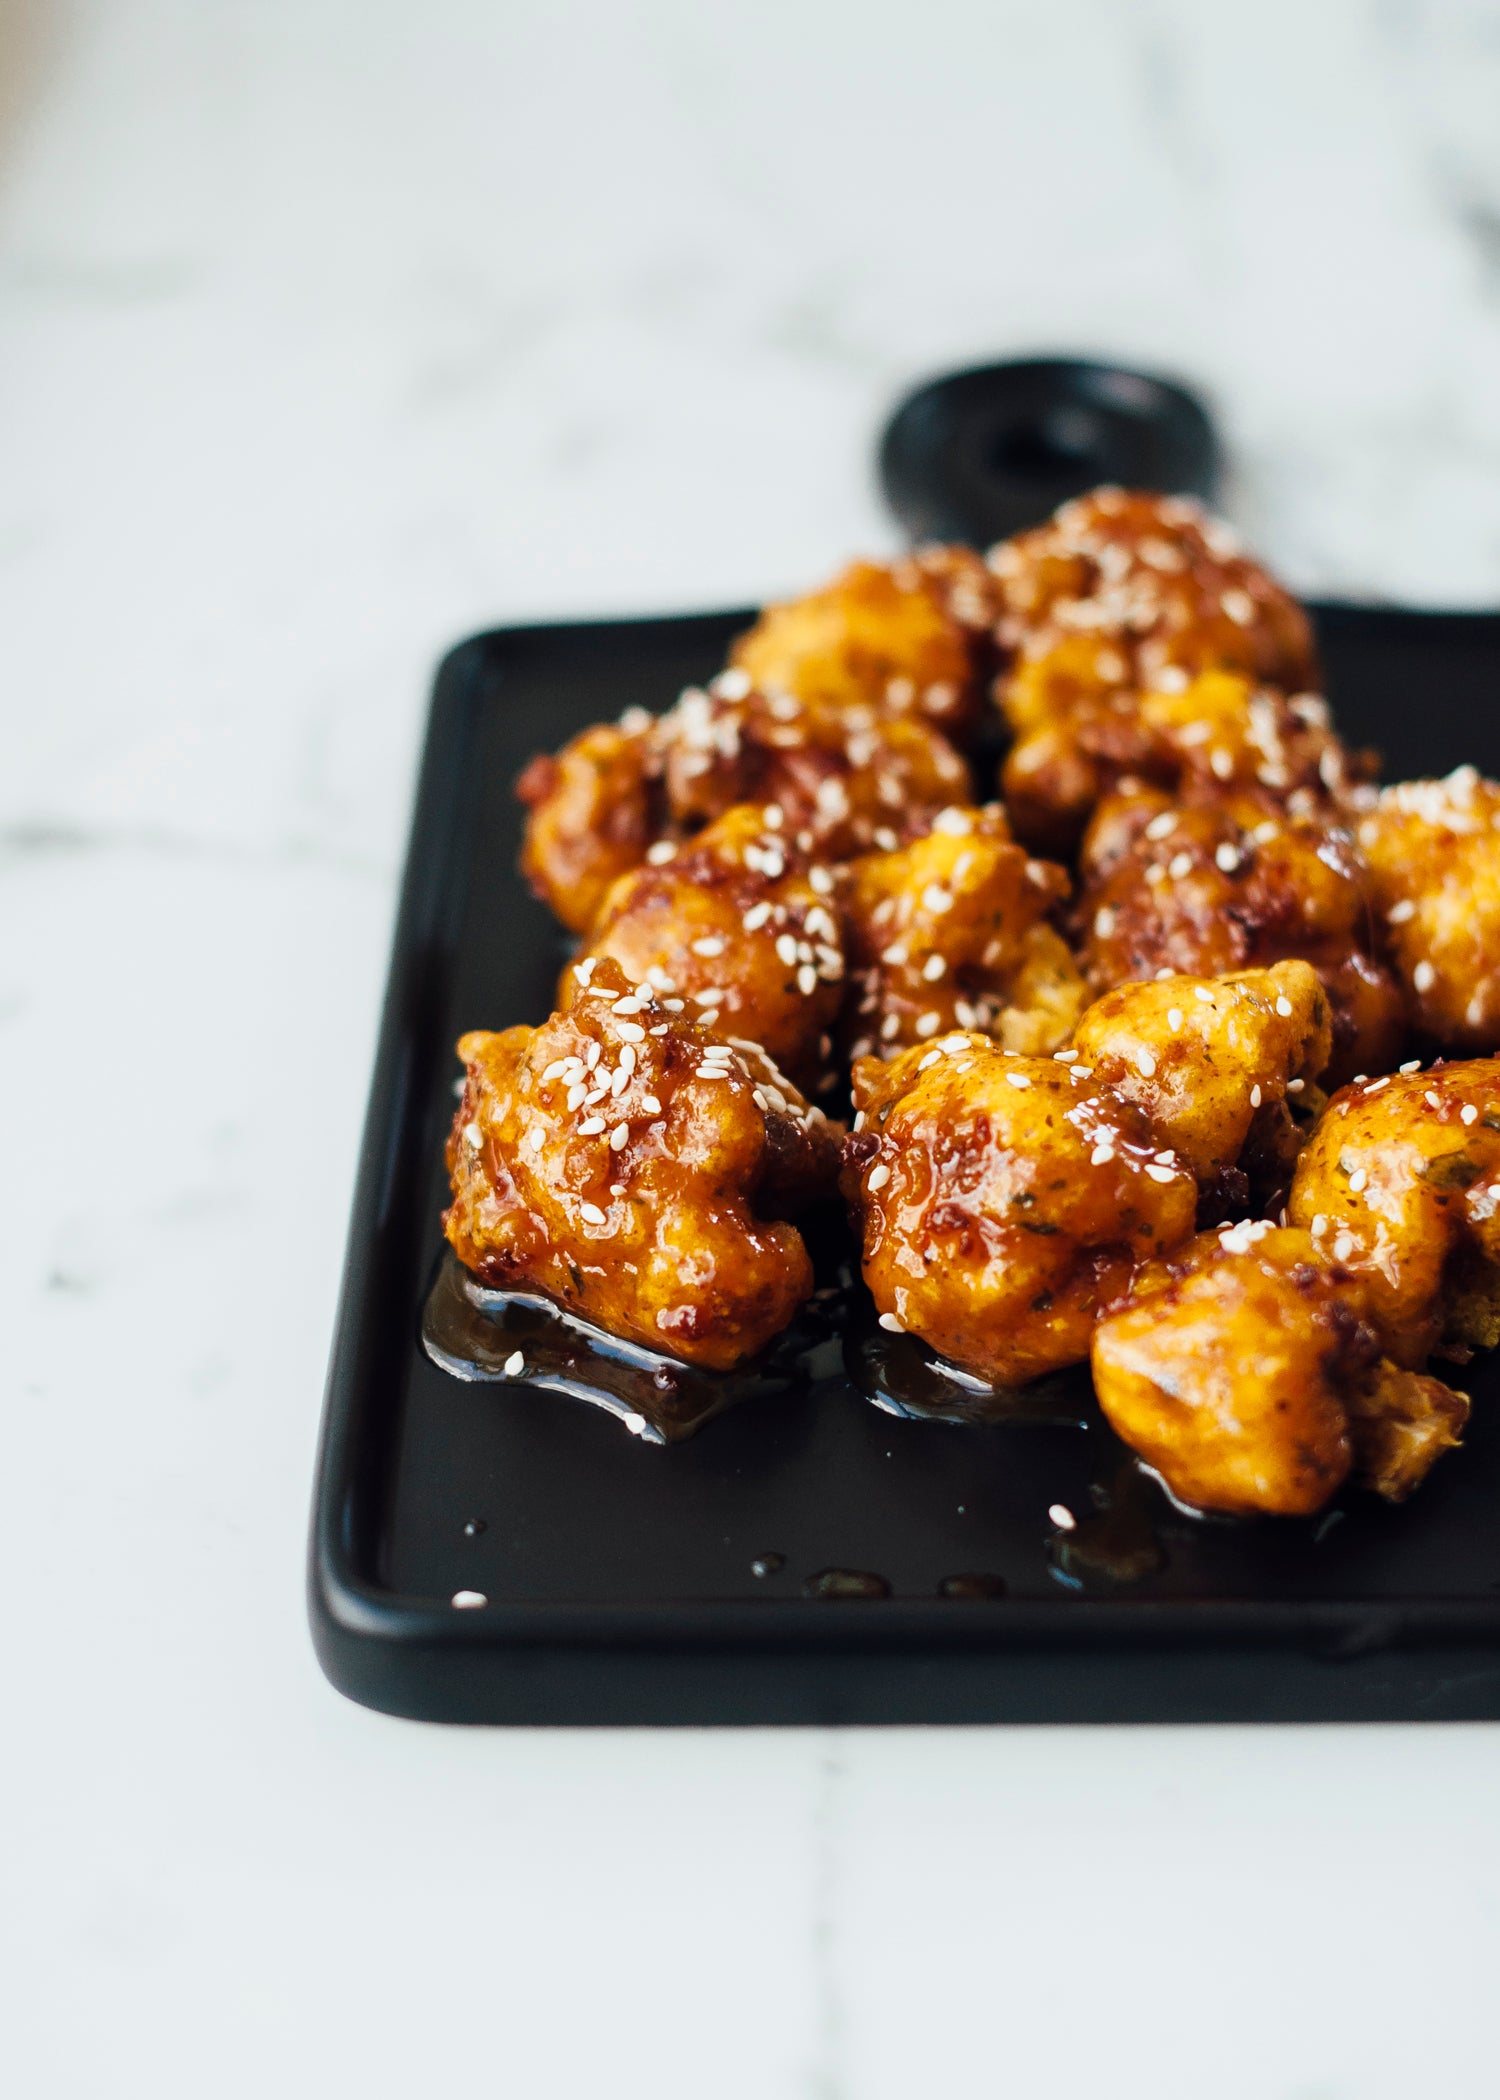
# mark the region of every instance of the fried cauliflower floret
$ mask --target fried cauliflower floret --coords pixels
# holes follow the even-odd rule
[[[830,1037],[842,1000],[845,969],[842,918],[831,874],[787,843],[778,806],[739,805],[673,853],[624,876],[611,890],[584,950],[584,957],[612,957],[630,982],[647,981],[661,998],[729,1038],[759,1043],[799,1085],[815,1088],[829,1077]]]
[[[1146,1117],[1132,1104],[1054,1061],[1010,1056],[984,1035],[952,1033],[930,1048],[912,1047],[890,1064],[863,1058],[853,1070],[857,1134],[846,1141],[842,1187],[862,1236],[863,1272],[884,1326],[907,1330],[959,1365],[1002,1386],[1019,1384],[1084,1358],[1098,1312],[1124,1291],[1135,1263],[1178,1242],[1192,1231],[1198,1188],[1184,1164],[1158,1157],[1161,1147]]]
[[[1488,1052],[1500,1044],[1500,784],[1480,778],[1473,766],[1463,766],[1442,780],[1408,781],[1384,790],[1375,809],[1359,824],[1358,837],[1372,872],[1372,891],[1403,986],[1413,1024],[1423,1037],[1453,1052]]]
[[[616,725],[595,725],[574,738],[557,756],[537,755],[520,775],[515,792],[529,810],[520,867],[530,886],[571,930],[584,931],[592,922],[611,884],[642,860],[656,832],[658,816],[649,785],[643,710]]]
[[[994,581],[980,557],[963,546],[932,546],[889,565],[859,561],[848,567],[828,587],[788,603],[770,606],[734,646],[730,659],[765,693],[789,693],[820,709],[842,709],[852,704],[918,714],[953,737],[965,737],[981,712],[982,690],[995,662],[991,633],[997,609]]]
[[[1442,1452],[1458,1445],[1470,1411],[1469,1397],[1433,1377],[1420,1374],[1382,1359],[1364,1382],[1345,1396],[1358,1479],[1389,1501],[1401,1502],[1419,1485]]]
[[[1308,1231],[1326,1256],[1360,1276],[1386,1353],[1396,1364],[1416,1369],[1435,1348],[1462,1361],[1472,1348],[1500,1342],[1500,1059],[1481,1059],[1355,1083],[1333,1097],[1299,1158],[1288,1208],[1290,1222]]]
[[[1061,868],[1034,860],[1012,840],[1003,812],[993,804],[986,808],[949,807],[936,815],[931,833],[894,852],[865,856],[851,864],[844,896],[853,965],[847,1032],[853,1037],[851,1055],[895,1056],[904,1047],[955,1027],[992,1034],[1008,1048],[1044,1055],[1065,1040],[1084,1003],[1084,985],[1070,952],[1044,917],[1068,892],[1068,879]]]
[[[812,1262],[788,1216],[833,1185],[838,1134],[754,1046],[734,1047],[631,990],[616,964],[604,959],[576,989],[573,1004],[540,1027],[466,1034],[458,1045],[467,1080],[447,1152],[453,1197],[443,1228],[459,1259],[491,1287],[537,1291],[609,1332],[707,1369],[727,1370],[753,1356],[784,1328],[813,1288]]]
[[[1091,1359],[1096,1396],[1116,1433],[1154,1468],[1177,1499],[1196,1508],[1238,1514],[1307,1515],[1322,1507],[1344,1482],[1355,1460],[1348,1401],[1378,1361],[1379,1343],[1363,1315],[1362,1292],[1348,1272],[1328,1267],[1308,1234],[1259,1223],[1200,1235],[1178,1253],[1146,1265],[1137,1276],[1128,1305],[1104,1317],[1093,1335]]]
[[[1005,767],[1004,790],[1021,837],[1053,850],[1071,843],[1113,771],[1145,766],[1172,723],[1141,721],[1140,695],[1177,695],[1203,672],[1237,672],[1246,683],[1237,705],[1245,715],[1250,691],[1263,685],[1300,695],[1318,682],[1310,627],[1299,605],[1241,551],[1229,530],[1191,501],[1104,488],[1063,506],[1049,524],[1001,544],[986,557],[1003,597],[998,639],[1014,653],[1000,687],[1001,706],[1017,740]],[[1213,721],[1207,693],[1188,719]],[[1244,737],[1238,731],[1228,744],[1214,740],[1227,756]]]
[[[1084,841],[1077,920],[1084,970],[1096,990],[1170,973],[1212,977],[1295,958],[1312,963],[1330,995],[1333,1035],[1330,1071],[1335,1080],[1386,1067],[1399,1056],[1405,1034],[1405,1011],[1392,974],[1372,946],[1368,871],[1349,830],[1326,816],[1269,812],[1262,798],[1230,791],[1176,804],[1162,791],[1143,789],[1110,797],[1097,809]]]
[[[1301,1140],[1286,1107],[1290,1088],[1301,1094],[1327,1064],[1331,1041],[1328,1000],[1317,974],[1304,962],[1292,961],[1218,978],[1187,977],[1124,985],[1105,994],[1084,1013],[1073,1038],[1078,1061],[1092,1067],[1097,1080],[1142,1108],[1160,1137],[1208,1189],[1224,1186],[1250,1148],[1257,1160],[1288,1176]]]
[[[612,882],[646,858],[654,841],[665,847],[697,833],[739,803],[777,806],[787,836],[803,851],[835,862],[878,848],[890,848],[923,829],[935,810],[973,794],[969,767],[939,731],[916,716],[864,707],[813,707],[788,694],[766,695],[750,687],[745,672],[731,669],[705,689],[692,688],[660,719],[631,709],[616,728],[587,730],[554,759],[533,759],[517,786],[530,811],[521,865],[533,888],[573,930],[588,931]],[[623,815],[609,814],[617,797],[624,805]]]

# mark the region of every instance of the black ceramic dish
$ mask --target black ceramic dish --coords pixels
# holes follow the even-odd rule
[[[438,673],[355,1200],[318,1471],[309,1577],[314,1640],[327,1675],[349,1696],[390,1712],[442,1720],[651,1723],[1476,1718],[1500,1715],[1500,1365],[1479,1362],[1463,1380],[1476,1400],[1467,1441],[1400,1510],[1352,1493],[1311,1523],[1214,1524],[1176,1515],[1132,1472],[1080,1386],[1055,1421],[972,1426],[881,1413],[842,1375],[728,1410],[684,1443],[649,1447],[604,1412],[552,1391],[458,1381],[422,1353],[418,1324],[437,1259],[458,1033],[545,1015],[564,948],[557,928],[514,873],[521,823],[511,784],[529,755],[634,702],[657,707],[716,668],[748,612],[686,619],[520,629],[478,637],[455,650]],[[1500,687],[1500,617],[1317,608],[1333,703],[1350,738],[1382,746],[1390,773],[1438,772],[1466,759],[1500,771],[1500,738],[1489,710]],[[1084,1520],[1068,1533],[1047,1514],[1059,1503]],[[488,1600],[469,1610],[449,1601],[463,1591]]]

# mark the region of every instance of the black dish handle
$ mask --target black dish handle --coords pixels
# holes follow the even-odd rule
[[[1213,503],[1222,461],[1212,422],[1203,403],[1183,386],[1154,375],[1084,360],[1051,358],[1005,362],[939,377],[906,396],[885,428],[879,448],[879,474],[888,504],[914,540],[960,541],[983,547],[1042,521],[1061,502],[1103,482],[1196,496]]]

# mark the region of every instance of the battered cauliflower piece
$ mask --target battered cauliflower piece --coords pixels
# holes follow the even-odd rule
[[[659,817],[648,781],[644,710],[633,710],[616,725],[595,725],[574,738],[556,757],[537,755],[520,775],[515,792],[529,810],[520,867],[533,892],[547,902],[564,925],[581,932],[592,923],[612,883],[641,862],[657,832]]]
[[[973,796],[970,769],[941,733],[917,716],[863,706],[811,706],[790,695],[757,692],[741,669],[731,669],[705,689],[692,688],[661,718],[631,709],[614,729],[588,729],[555,758],[538,757],[523,772],[516,790],[530,810],[521,866],[533,888],[574,931],[589,930],[613,881],[648,857],[653,842],[665,848],[697,833],[739,803],[773,804],[782,811],[785,834],[805,852],[837,863],[869,850],[892,848],[924,828],[938,808]]]
[[[885,1327],[911,1332],[950,1360],[1000,1386],[1017,1385],[1085,1358],[1099,1312],[1124,1292],[1136,1263],[1175,1244],[1192,1232],[1198,1191],[1188,1167],[1163,1152],[1147,1117],[1131,1103],[1057,1061],[1011,1056],[982,1034],[954,1032],[929,1048],[913,1046],[888,1065],[869,1057],[854,1065],[855,1132],[845,1143],[842,1187],[862,1236],[863,1274]]]
[[[1157,1472],[1178,1501],[1206,1511],[1306,1516],[1321,1508],[1353,1472],[1393,1501],[1410,1492],[1443,1449],[1455,1444],[1468,1411],[1465,1396],[1379,1361],[1379,1340],[1366,1316],[1363,1282],[1347,1268],[1331,1263],[1308,1233],[1258,1222],[1199,1235],[1185,1247],[1138,1272],[1128,1305],[1107,1315],[1094,1332],[1091,1357],[1096,1395],[1115,1431]]]
[[[626,875],[611,890],[584,950],[584,958],[612,957],[631,983],[646,979],[663,1000],[730,1038],[757,1042],[800,1085],[813,1091],[831,1081],[832,1031],[842,1002],[845,967],[842,918],[831,873],[799,852],[785,837],[781,809],[738,805],[684,846]],[[567,1005],[574,966],[569,965],[558,1002]]]
[[[1486,1058],[1355,1082],[1333,1097],[1299,1158],[1288,1208],[1291,1223],[1308,1231],[1324,1256],[1360,1276],[1385,1352],[1397,1365],[1416,1369],[1435,1350],[1464,1362],[1473,1348],[1500,1342],[1500,1059]]]
[[[1084,970],[1095,989],[1172,974],[1215,976],[1296,958],[1313,964],[1329,993],[1333,1035],[1330,1072],[1335,1081],[1388,1067],[1400,1054],[1406,1035],[1405,1009],[1392,974],[1372,944],[1369,872],[1348,828],[1324,815],[1270,811],[1259,796],[1229,790],[1178,804],[1160,790],[1115,794],[1099,806],[1084,842],[1077,920]]]
[[[1136,1104],[1207,1191],[1227,1187],[1243,1198],[1241,1160],[1248,1153],[1257,1166],[1257,1178],[1285,1184],[1302,1140],[1286,1104],[1319,1078],[1330,1053],[1329,1002],[1316,972],[1305,962],[1289,961],[1218,978],[1188,977],[1125,985],[1108,992],[1085,1012],[1073,1038],[1078,1062],[1092,1067],[1097,1080]]]
[[[1069,891],[1063,869],[1034,860],[1012,840],[1003,812],[993,804],[985,809],[952,807],[937,813],[930,834],[894,852],[865,856],[851,865],[845,893],[853,966],[850,1019],[851,1055],[893,1057],[912,1042],[924,1042],[953,1027],[994,1035],[1006,1048],[1044,1055],[1067,1039],[1086,998],[1085,985],[1069,950],[1044,917]]]
[[[756,1355],[789,1321],[813,1290],[813,1264],[789,1216],[834,1185],[838,1134],[754,1045],[734,1046],[668,1010],[606,959],[577,973],[573,1004],[540,1026],[466,1034],[458,1045],[467,1080],[447,1152],[453,1199],[443,1229],[460,1260],[490,1287],[540,1292],[604,1330],[710,1370],[728,1370]]]
[[[1263,684],[1299,696],[1316,686],[1318,674],[1309,622],[1298,604],[1241,550],[1229,530],[1190,500],[1105,488],[1064,505],[1049,524],[997,546],[986,557],[1003,599],[997,636],[1013,657],[999,690],[1002,709],[1016,739],[1003,775],[1005,796],[1020,835],[1040,847],[1059,849],[1075,840],[1093,802],[1108,784],[1110,770],[1140,766],[1171,722],[1141,722],[1140,696],[1181,694],[1202,672],[1241,673],[1240,714],[1248,721],[1248,694]],[[1210,720],[1226,695],[1205,693],[1188,720]],[[1224,743],[1215,734],[1210,747],[1232,752],[1249,728]]]
[[[890,565],[856,561],[827,587],[789,603],[767,607],[754,627],[734,644],[730,659],[765,693],[790,693],[819,709],[841,709],[853,705],[914,712],[960,740],[972,731],[982,711],[983,689],[994,669],[993,626],[997,610],[994,581],[979,555],[961,546],[930,546]]]
[[[1372,872],[1372,891],[1405,991],[1412,1022],[1421,1036],[1447,1050],[1470,1054],[1490,1051],[1500,1044],[1500,784],[1481,778],[1473,766],[1462,766],[1444,779],[1409,781],[1386,789],[1359,827],[1358,837]]]

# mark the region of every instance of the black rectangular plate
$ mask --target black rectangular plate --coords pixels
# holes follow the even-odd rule
[[[1474,1419],[1466,1443],[1401,1510],[1355,1495],[1318,1523],[1173,1524],[1165,1568],[1132,1585],[1077,1587],[1058,1566],[1051,1503],[1083,1509],[1112,1445],[1106,1428],[967,1428],[889,1418],[838,1378],[799,1396],[741,1406],[675,1447],[642,1445],[602,1412],[552,1393],[459,1382],[429,1363],[418,1342],[419,1312],[438,1253],[458,1033],[545,1017],[566,946],[515,871],[521,824],[512,783],[527,758],[635,702],[657,709],[715,670],[749,613],[500,631],[465,642],[440,667],[419,787],[332,1353],[313,1517],[309,1602],[317,1652],[330,1679],[351,1697],[392,1713],[443,1720],[604,1723],[1500,1717],[1500,1376],[1493,1362],[1473,1366]],[[1466,759],[1500,772],[1500,616],[1340,608],[1316,608],[1333,701],[1347,737],[1382,748],[1388,777],[1443,771]],[[890,1598],[837,1602],[802,1595],[808,1576],[830,1566],[878,1572]],[[976,1570],[1004,1578],[1005,1596],[982,1601],[940,1597],[943,1578]],[[484,1593],[485,1607],[460,1611],[448,1600],[460,1589]],[[785,1565],[758,1576],[751,1563],[774,1553]]]

